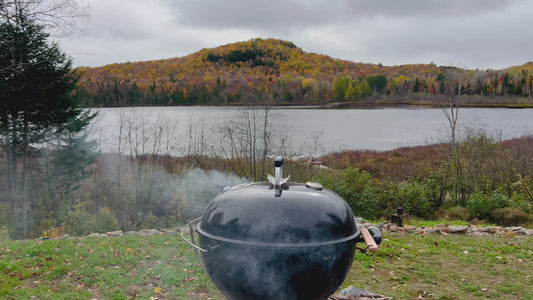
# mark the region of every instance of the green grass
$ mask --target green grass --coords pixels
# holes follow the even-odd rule
[[[468,222],[464,221],[457,220],[447,221],[437,220],[439,221],[429,220],[420,220],[412,218],[409,218],[404,221],[405,225],[410,225],[418,227],[436,227],[440,225],[449,226],[453,225],[454,226],[468,226]]]
[[[531,287],[533,280],[533,237],[513,236],[425,235],[392,233],[385,235],[385,239],[378,253],[371,258],[358,254],[346,281],[343,286],[352,285],[369,289],[373,292],[400,299],[414,299],[420,296],[424,298],[443,299],[533,299]]]
[[[205,274],[189,246],[182,241],[178,234],[169,234],[145,237],[132,235],[121,237],[18,241],[0,241],[0,299],[48,299],[224,299]],[[513,236],[421,235],[417,234],[385,233],[385,239],[378,253],[371,257],[357,253],[351,270],[342,287],[355,286],[398,299],[413,299],[419,297],[437,299],[533,299],[533,237]]]
[[[203,271],[192,252],[177,234],[169,234],[146,237],[136,236],[105,238],[94,238],[1,242],[0,247],[0,278],[0,299],[28,299],[35,295],[39,299],[175,299],[190,299],[203,295],[212,295],[212,299],[223,299]]]

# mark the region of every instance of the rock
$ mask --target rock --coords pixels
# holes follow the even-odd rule
[[[107,235],[106,234],[98,233],[92,233],[86,236],[89,237],[107,237]]]
[[[367,228],[371,226],[374,226],[374,224],[366,222],[365,222],[361,224],[362,226]]]
[[[444,225],[441,224],[437,226],[438,230],[439,228],[441,232],[445,232],[447,228],[447,227],[448,226]]]
[[[457,234],[462,233],[467,233],[469,228],[468,226],[457,226],[451,225],[453,226],[448,226],[447,231],[449,233]]]
[[[388,230],[391,232],[397,232],[399,227],[397,225],[393,225],[393,224],[389,226]]]
[[[338,294],[343,295],[362,295],[366,296],[370,295],[374,295],[374,294],[364,289],[359,288],[351,286],[349,287],[344,289]]]
[[[140,231],[140,235],[144,236],[155,235],[160,234],[160,231],[155,229],[144,229]]]
[[[442,232],[440,228],[437,228],[429,230],[429,234],[438,234],[438,235],[442,234]]]
[[[520,235],[528,235],[527,229],[526,229],[522,227],[507,227],[502,230],[507,231],[505,232],[510,233]]]
[[[487,227],[483,227],[479,229],[480,231],[489,233],[490,234],[498,234],[502,233],[502,231],[501,227],[495,226],[489,226]]]
[[[422,227],[418,228],[416,228],[415,231],[416,233],[423,234],[429,234],[430,230],[429,232],[429,229]]]
[[[406,230],[404,231],[410,232],[415,230],[416,228],[414,226],[410,225],[405,225],[403,228]]]
[[[372,299],[385,300],[390,300],[393,298],[383,296],[381,295],[372,293],[367,290],[351,286],[344,289],[339,292],[339,293],[334,295],[329,298],[331,300],[368,300]]]
[[[520,231],[524,228],[520,227],[515,226],[511,227],[508,227],[502,228],[506,231],[512,231],[510,232],[516,231]]]
[[[115,231],[111,232],[107,232],[106,235],[106,236],[111,237],[123,236],[125,234],[121,231]]]

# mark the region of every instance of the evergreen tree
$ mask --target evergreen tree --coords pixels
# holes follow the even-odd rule
[[[4,147],[7,158],[6,185],[3,189],[11,210],[11,225],[10,232],[12,237],[23,238],[31,236],[28,218],[32,204],[29,199],[32,170],[38,151],[50,145],[47,137],[52,134],[56,135],[54,146],[65,146],[60,137],[66,134],[71,135],[83,131],[93,116],[79,109],[75,91],[79,77],[71,71],[71,59],[61,52],[56,44],[48,42],[49,35],[45,32],[44,27],[28,17],[29,14],[20,7],[11,18],[2,19],[0,25],[0,145]]]
[[[416,77],[416,79],[415,83],[413,87],[413,93],[419,93],[420,91],[420,83],[418,77]]]
[[[387,79],[385,76],[381,75],[377,75],[373,76],[368,76],[364,79],[368,82],[370,89],[374,95],[383,94],[385,93],[387,85]]]

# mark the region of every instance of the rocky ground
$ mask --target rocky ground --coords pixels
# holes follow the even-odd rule
[[[482,227],[475,225],[463,226],[449,225],[451,226],[443,225],[439,225],[435,227],[419,227],[407,225],[400,227],[392,223],[387,223],[379,225],[383,233],[384,232],[399,232],[425,234],[466,234],[478,236],[491,234],[504,235],[526,235],[530,236],[533,235],[533,229],[529,229],[522,227],[508,227],[492,226]],[[366,223],[362,225],[366,227],[377,225]]]
[[[369,227],[376,227],[380,228],[382,232],[397,232],[423,234],[440,234],[444,235],[449,234],[465,234],[477,236],[493,234],[500,235],[525,235],[529,236],[533,235],[533,229],[529,229],[517,226],[513,227],[508,227],[492,226],[482,227],[475,225],[464,226],[450,225],[440,225],[433,227],[420,227],[407,225],[400,227],[392,223],[377,224],[367,223],[363,223],[362,226]],[[132,231],[126,232],[120,231],[116,231],[104,233],[93,233],[86,236],[87,237],[111,237],[127,235],[138,235],[145,236],[157,234],[162,234],[179,233],[181,229],[176,228],[174,229],[146,229],[139,231]],[[62,237],[67,238],[68,234]]]

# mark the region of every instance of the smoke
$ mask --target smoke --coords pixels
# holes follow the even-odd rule
[[[196,217],[201,216],[209,203],[224,187],[242,183],[247,181],[235,175],[214,170],[206,171],[197,168],[191,169],[185,168],[170,172],[154,163],[147,161],[142,161],[142,156],[138,160],[113,154],[102,154],[98,163],[99,171],[95,176],[103,179],[86,181],[85,189],[89,190],[93,198],[92,202],[101,207],[105,205],[111,208],[115,214],[122,230],[135,230],[141,227],[171,227],[177,225],[163,222],[169,218],[174,219],[181,223]],[[105,203],[101,201],[105,198]]]
[[[248,181],[235,175],[218,171],[205,171],[195,168],[186,171],[176,179],[174,187],[176,192],[183,196],[187,202],[186,217],[202,216],[201,215],[209,203],[217,194],[221,192],[224,187],[236,185]]]

